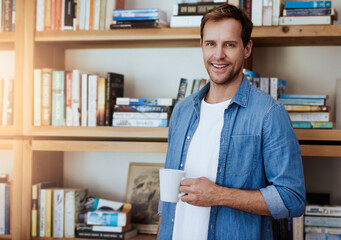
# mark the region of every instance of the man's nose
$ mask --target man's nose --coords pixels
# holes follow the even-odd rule
[[[220,59],[225,58],[226,56],[225,50],[223,46],[217,46],[217,48],[215,50],[215,58]]]

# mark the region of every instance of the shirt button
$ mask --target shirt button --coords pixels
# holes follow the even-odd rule
[[[213,229],[213,225],[211,223],[210,228]]]
[[[190,138],[190,136],[187,136],[187,140],[191,139]]]
[[[183,167],[183,163],[182,162],[180,166]]]
[[[174,222],[174,218],[172,218],[172,222]]]

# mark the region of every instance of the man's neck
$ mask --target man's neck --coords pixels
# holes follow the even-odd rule
[[[211,81],[210,84],[210,88],[205,97],[206,102],[211,104],[223,102],[233,98],[233,97],[236,93],[238,90],[243,79],[243,74],[241,73],[242,74],[238,75],[237,79],[227,84],[222,84],[220,85],[215,83]]]

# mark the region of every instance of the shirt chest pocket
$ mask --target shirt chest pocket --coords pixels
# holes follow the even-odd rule
[[[237,135],[231,137],[230,149],[229,154],[228,165],[228,169],[234,174],[238,176],[243,176],[249,173],[257,167],[258,160],[260,148],[259,141],[260,137],[257,135]]]

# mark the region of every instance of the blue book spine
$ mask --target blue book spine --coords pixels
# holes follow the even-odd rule
[[[10,234],[10,186],[8,185],[6,185],[5,190],[5,234]]]
[[[289,9],[290,8],[331,8],[331,1],[286,1],[285,4],[285,8]]]
[[[310,233],[306,233],[306,237],[305,240],[341,240],[341,235],[327,234]]]
[[[325,99],[304,99],[294,98],[279,98],[278,101],[283,104],[290,105],[307,105],[320,106],[324,106],[325,102]]]
[[[327,97],[327,95],[314,95],[298,94],[281,94],[280,97],[281,98],[299,99],[326,99]]]
[[[333,123],[331,122],[317,122],[311,121],[313,122],[307,122],[293,121],[292,124],[293,128],[302,129],[309,129],[313,128],[320,129],[332,129],[333,125]]]
[[[114,9],[113,12],[113,20],[119,21],[126,20],[157,20],[161,17],[160,16],[158,9]]]
[[[332,13],[332,11],[329,7],[328,9],[324,8],[307,8],[305,9],[284,9],[283,12],[283,16],[316,16],[331,15]]]
[[[172,106],[173,104],[173,99],[169,98],[131,98],[117,97],[116,102],[117,105],[151,105],[168,106]]]

